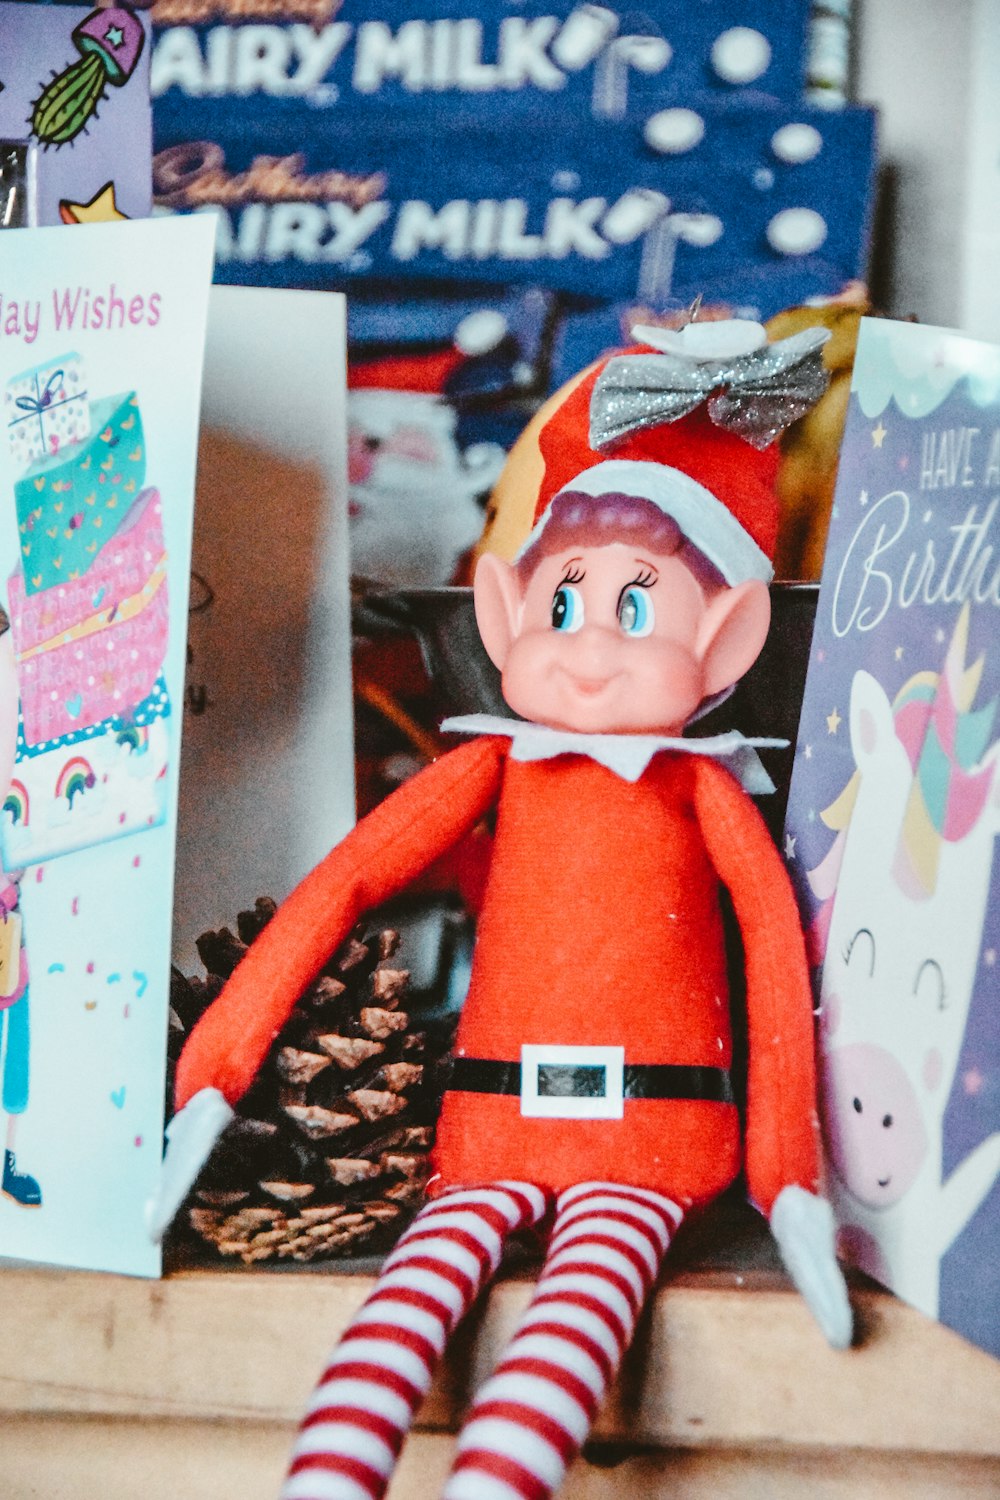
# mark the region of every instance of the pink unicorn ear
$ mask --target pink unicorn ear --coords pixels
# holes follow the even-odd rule
[[[876,679],[866,672],[858,670],[852,684],[850,710],[850,737],[856,765],[863,773],[866,765],[880,752],[885,753],[885,747],[895,741],[892,711],[888,698]]]

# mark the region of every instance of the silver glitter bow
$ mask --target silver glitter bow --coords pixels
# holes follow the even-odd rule
[[[739,435],[757,449],[766,448],[778,434],[810,409],[826,389],[829,379],[820,351],[830,335],[825,329],[808,329],[749,353],[726,358],[704,359],[668,352],[626,354],[610,359],[595,384],[590,406],[590,445],[601,451],[629,434],[675,420],[688,414],[707,398],[711,421]]]

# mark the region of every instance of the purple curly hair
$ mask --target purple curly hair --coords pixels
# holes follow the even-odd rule
[[[728,586],[723,575],[684,534],[676,521],[647,498],[616,492],[608,492],[595,496],[580,491],[564,490],[553,499],[544,528],[516,563],[520,583],[525,586],[544,557],[563,550],[568,546],[599,547],[619,542],[640,544],[661,555],[678,555],[694,576],[706,594],[711,595]]]

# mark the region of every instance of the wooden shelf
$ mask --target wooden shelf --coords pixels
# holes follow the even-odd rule
[[[776,1266],[762,1235],[750,1233],[723,1259],[703,1258],[676,1271],[656,1295],[632,1352],[565,1491],[567,1500],[607,1500],[614,1494],[773,1500],[865,1500],[906,1493],[908,1500],[1000,1496],[1000,1363],[866,1282],[852,1287],[859,1328],[859,1346],[845,1353],[831,1352]],[[275,1500],[296,1421],[330,1347],[373,1283],[373,1266],[334,1271],[176,1270],[160,1282],[7,1265],[0,1272],[2,1316],[0,1491],[5,1500],[104,1500],[230,1497]],[[439,1492],[462,1408],[505,1344],[531,1294],[532,1278],[515,1272],[501,1280],[456,1346],[422,1410],[390,1494],[396,1500]]]

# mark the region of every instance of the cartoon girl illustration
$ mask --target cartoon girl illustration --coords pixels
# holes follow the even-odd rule
[[[18,1169],[16,1161],[17,1122],[29,1103],[30,1040],[28,967],[19,902],[20,872],[0,871],[0,1103],[7,1118],[1,1187],[4,1195],[22,1207],[38,1207],[42,1203],[41,1186],[33,1176]],[[0,609],[0,781],[6,794],[12,779],[17,736],[19,696],[8,616]]]

